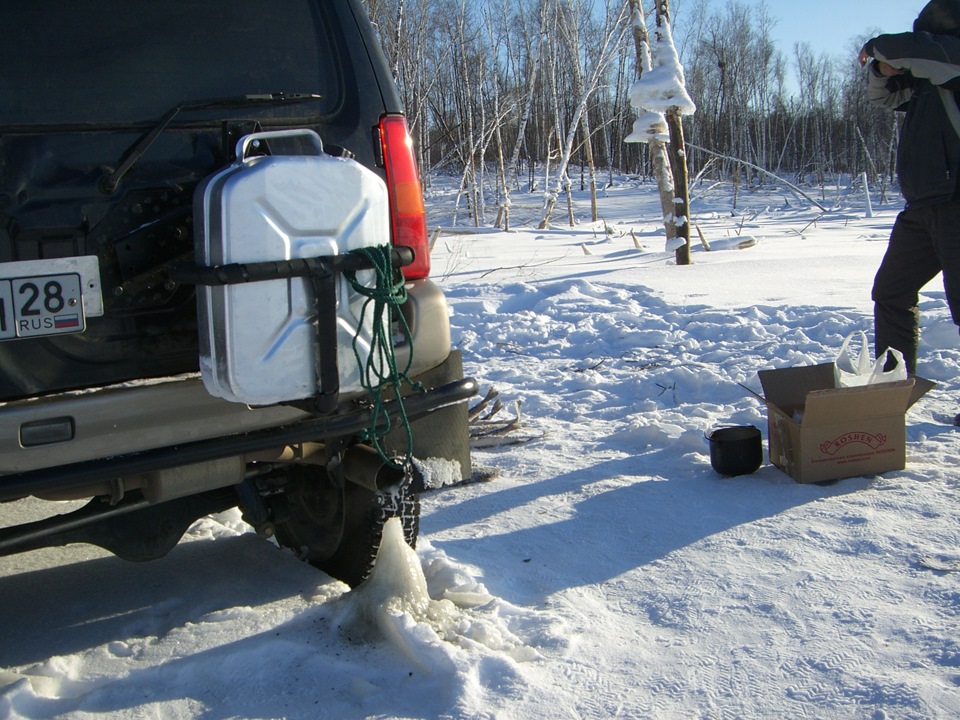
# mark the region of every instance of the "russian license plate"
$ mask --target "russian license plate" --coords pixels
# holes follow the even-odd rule
[[[7,263],[0,265],[0,340],[6,340],[81,332],[86,329],[86,315],[102,315],[102,303],[99,285],[99,268],[95,257],[84,257]],[[45,270],[50,272],[38,274]]]

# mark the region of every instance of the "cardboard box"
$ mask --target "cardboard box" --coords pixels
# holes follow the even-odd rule
[[[801,483],[812,483],[863,475],[872,475],[905,468],[906,449],[905,416],[906,410],[935,384],[922,378],[848,388],[836,388],[834,363],[819,365],[760,371],[758,375],[763,389],[762,399],[768,408],[768,437],[770,462]]]

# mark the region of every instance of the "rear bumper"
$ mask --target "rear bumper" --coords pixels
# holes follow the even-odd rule
[[[287,445],[353,435],[371,426],[376,412],[372,409],[362,409],[351,413],[324,418],[313,418],[265,429],[152,449],[6,475],[0,479],[0,502],[84,487],[109,478],[141,475],[184,465],[191,465],[268,450]],[[477,393],[477,382],[471,378],[465,378],[404,399],[403,410],[409,420],[415,420],[435,410],[466,400]],[[393,419],[400,417],[401,411],[397,401],[386,403],[385,412]]]
[[[154,448],[207,439],[224,435],[249,432],[292,422],[307,416],[304,412],[283,405],[254,409],[211,396],[205,390],[199,375],[195,374],[134,385],[123,385],[7,403],[0,407],[0,471],[3,475],[70,464],[114,455],[140,452]],[[6,483],[0,476],[0,487]]]

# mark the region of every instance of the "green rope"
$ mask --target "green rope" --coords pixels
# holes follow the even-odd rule
[[[365,257],[373,267],[376,276],[374,287],[368,287],[358,281],[354,271],[345,271],[345,276],[355,291],[367,298],[361,307],[360,320],[352,345],[360,372],[360,384],[372,398],[374,411],[371,426],[362,433],[363,439],[371,443],[384,461],[394,468],[408,471],[412,465],[413,445],[412,430],[402,400],[401,390],[405,382],[416,391],[423,388],[408,377],[413,361],[412,333],[400,309],[407,298],[405,281],[399,268],[393,265],[392,248],[388,245],[361,248],[351,251]],[[381,440],[393,429],[393,424],[385,409],[386,397],[390,391],[395,395],[400,411],[400,421],[406,434],[407,449],[401,465],[387,455]],[[398,366],[391,331],[392,319],[396,319],[410,349],[408,360],[402,371]],[[360,356],[360,337],[368,310],[372,305],[371,348],[365,360]]]

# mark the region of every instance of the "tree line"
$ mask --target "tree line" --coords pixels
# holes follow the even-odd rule
[[[625,143],[637,113],[630,103],[630,90],[638,75],[628,0],[365,0],[401,93],[414,136],[421,170],[457,173],[463,210],[478,224],[509,222],[510,193],[545,191],[550,198],[560,189],[605,174],[651,175],[650,148],[645,144]],[[674,0],[671,9],[673,32],[696,113],[683,119],[691,177],[733,180],[745,185],[768,182],[772,174],[802,185],[823,186],[842,176],[858,177],[865,172],[876,187],[886,188],[895,168],[896,118],[866,103],[864,76],[855,59],[858,47],[838,48],[836,55],[819,55],[803,42],[785,52],[771,39],[775,21],[767,8],[735,0]],[[658,2],[640,0],[649,22]]]

